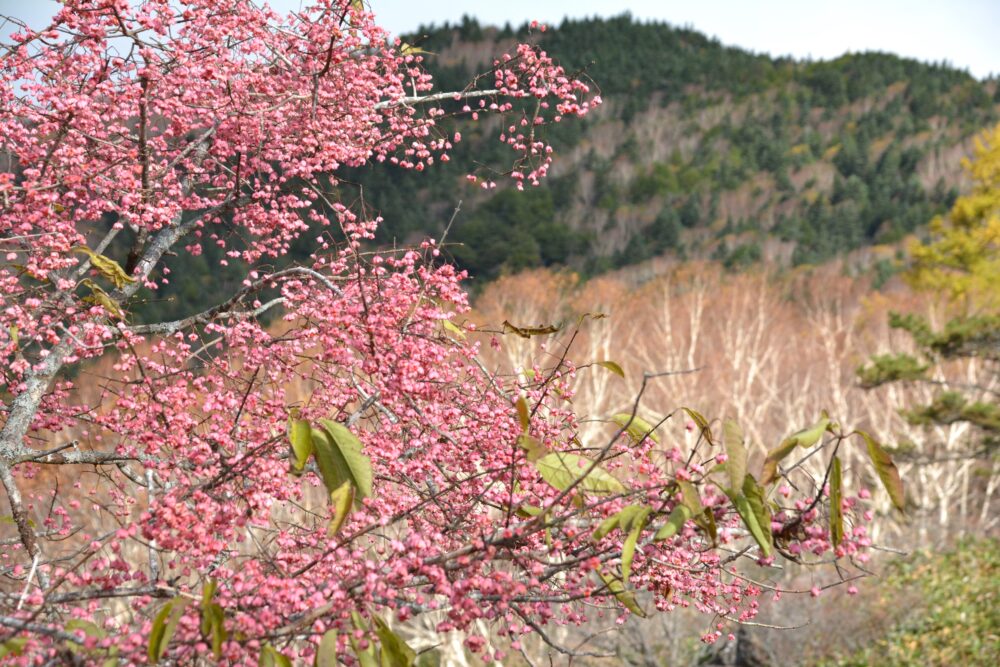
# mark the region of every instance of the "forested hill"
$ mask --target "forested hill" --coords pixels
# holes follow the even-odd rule
[[[440,235],[458,200],[464,203],[448,238],[452,255],[481,285],[503,272],[543,265],[565,265],[589,275],[667,254],[682,258],[716,258],[735,270],[766,259],[788,265],[821,262],[861,246],[894,243],[946,210],[964,182],[960,159],[971,152],[973,135],[1000,118],[1000,93],[996,80],[981,82],[960,70],[877,53],[849,55],[831,62],[804,62],[761,55],[723,45],[696,31],[658,23],[638,23],[627,15],[612,19],[568,21],[545,32],[482,27],[468,18],[458,25],[424,29],[404,39],[430,53],[425,62],[443,90],[461,89],[518,41],[538,41],[571,71],[584,69],[599,86],[606,104],[584,119],[572,119],[550,127],[549,139],[558,154],[551,175],[540,187],[520,192],[506,186],[511,179],[497,178],[498,188],[485,193],[464,178],[476,165],[509,166],[513,155],[499,140],[496,119],[456,121],[464,138],[451,153],[451,160],[417,174],[384,164],[342,174],[342,200],[357,201],[347,182],[362,186],[366,204],[385,218],[377,239],[384,244],[404,244]],[[172,282],[137,310],[140,317],[177,318],[213,304],[218,289],[243,280],[243,270],[233,262],[221,272],[217,264],[227,250],[207,244],[202,256],[174,258]],[[312,235],[296,249],[307,256]]]
[[[484,194],[462,179],[475,161],[499,166],[511,158],[489,127],[462,127],[465,138],[449,164],[418,174],[378,166],[353,176],[365,185],[366,200],[385,216],[381,240],[405,242],[425,233],[438,233],[458,199],[465,200],[451,240],[464,243],[452,251],[458,261],[480,279],[535,265],[566,264],[590,274],[665,253],[718,258],[735,268],[764,258],[789,264],[816,263],[860,246],[895,242],[947,208],[964,181],[959,160],[970,151],[972,136],[999,118],[1000,94],[996,79],[984,82],[946,65],[927,64],[882,53],[853,54],[821,63],[766,56],[727,46],[696,31],[658,23],[640,23],[625,14],[617,18],[566,21],[544,33],[482,27],[470,18],[457,25],[426,28],[404,39],[431,53],[425,61],[443,89],[459,89],[517,40],[537,41],[571,71],[584,68],[600,88],[607,105],[585,120],[561,123],[553,139],[559,155],[552,179],[526,193],[499,189]]]

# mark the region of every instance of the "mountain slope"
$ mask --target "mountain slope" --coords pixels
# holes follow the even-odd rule
[[[535,40],[571,70],[585,69],[599,86],[607,104],[590,118],[554,126],[558,160],[549,181],[525,194],[500,189],[484,193],[463,180],[473,163],[504,164],[503,147],[489,138],[488,127],[462,129],[465,138],[448,165],[419,174],[383,167],[350,175],[363,185],[367,201],[385,217],[381,241],[405,241],[426,233],[439,233],[458,199],[465,202],[450,240],[463,244],[452,249],[457,261],[481,279],[535,265],[567,264],[586,272],[597,272],[664,254],[718,258],[734,268],[763,259],[793,264],[818,262],[861,246],[895,242],[946,210],[964,183],[960,161],[969,151],[973,134],[1000,118],[997,81],[981,82],[959,70],[878,53],[851,54],[830,62],[805,62],[756,54],[723,45],[693,30],[623,17],[567,21],[543,33],[481,27],[469,18],[458,25],[424,29],[406,39],[433,53],[425,61],[443,89],[459,87],[490,66],[490,58],[521,39]]]

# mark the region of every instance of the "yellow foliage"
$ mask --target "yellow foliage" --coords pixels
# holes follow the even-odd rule
[[[914,243],[909,247],[914,261],[908,276],[915,287],[942,291],[954,298],[963,298],[972,309],[1000,307],[1000,124],[976,140],[975,159],[963,162],[973,181],[973,191],[957,199],[948,217],[936,217],[931,224],[932,238],[928,244]]]

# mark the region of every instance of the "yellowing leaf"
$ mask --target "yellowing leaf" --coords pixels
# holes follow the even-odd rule
[[[900,511],[904,511],[905,505],[905,497],[904,486],[898,471],[890,455],[868,433],[861,431],[854,432],[861,436],[866,444],[869,457],[883,485],[887,491],[894,506]]]
[[[278,651],[270,644],[265,644],[261,650],[258,661],[258,667],[293,667],[293,664],[289,658]]]
[[[835,548],[842,543],[844,535],[843,515],[842,506],[842,480],[841,463],[839,457],[834,456],[829,480],[830,488],[830,524],[831,542]]]
[[[824,417],[813,427],[798,432],[788,437],[777,447],[769,451],[764,461],[760,484],[767,486],[776,478],[778,463],[790,454],[797,447],[807,448],[816,444],[831,425],[830,418]]]
[[[338,667],[337,652],[337,630],[328,630],[322,637],[318,646],[314,661],[314,667]]]
[[[730,488],[737,490],[742,488],[747,467],[747,450],[743,442],[744,438],[741,428],[734,420],[726,420],[724,424],[724,444],[727,455],[726,467],[730,481]]]
[[[559,331],[559,328],[553,325],[541,325],[533,327],[519,327],[506,320],[503,323],[503,331],[505,334],[509,332],[517,335],[523,338],[530,338],[534,336],[554,334]]]
[[[520,448],[526,451],[528,462],[535,462],[548,453],[548,449],[537,439],[527,434],[520,434],[517,439],[517,443]]]
[[[626,490],[622,483],[601,467],[593,465],[594,461],[578,455],[564,452],[557,452],[548,454],[535,461],[535,466],[544,480],[559,491],[564,491],[575,485],[581,490],[600,494],[607,493],[624,493]]]
[[[647,437],[654,442],[659,443],[659,438],[653,431],[653,426],[640,416],[627,413],[620,413],[613,416],[612,420],[628,433],[629,437],[635,444],[639,444]]]
[[[389,628],[385,621],[378,616],[372,616],[376,632],[381,644],[381,667],[411,667],[416,659],[416,653],[411,647]]]
[[[291,473],[298,475],[302,474],[309,458],[313,453],[314,448],[310,425],[308,421],[291,416],[288,421],[288,436],[291,448]]]
[[[97,253],[85,246],[73,246],[72,251],[86,254],[89,258],[91,263],[98,272],[114,284],[116,288],[122,288],[125,284],[136,283],[136,278],[129,276],[117,262],[103,255]]]
[[[607,360],[595,362],[596,365],[603,367],[624,379],[625,378],[625,374],[621,366],[617,363],[613,361]]]
[[[699,412],[687,407],[682,407],[682,409],[698,427],[701,433],[710,443],[713,442],[712,434],[707,419]]]
[[[447,320],[442,320],[442,325],[444,329],[457,336],[463,339],[466,337],[466,333],[464,329],[456,325],[452,321],[445,319]]]
[[[522,431],[527,431],[529,426],[530,416],[530,411],[526,398],[523,394],[519,395],[515,403]]]
[[[331,535],[339,532],[349,515],[354,501],[355,492],[355,488],[350,480],[345,480],[339,487],[330,494],[331,501],[331,505],[333,513],[328,530]]]
[[[124,320],[125,316],[118,303],[107,294],[102,288],[92,281],[88,279],[83,279],[80,284],[90,289],[92,295],[82,298],[84,302],[101,306],[113,319]]]
[[[631,612],[642,618],[646,618],[647,614],[637,603],[634,593],[626,589],[625,584],[620,579],[610,572],[600,571],[599,575],[606,585],[608,589],[623,606]]]

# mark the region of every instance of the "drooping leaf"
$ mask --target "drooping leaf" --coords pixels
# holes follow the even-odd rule
[[[631,568],[634,557],[635,550],[642,531],[651,512],[649,508],[642,508],[630,522],[631,529],[623,544],[621,560],[622,580],[624,584],[627,584],[631,573]]]
[[[904,511],[905,505],[905,497],[904,486],[898,471],[891,457],[881,446],[878,442],[867,433],[862,431],[854,431],[861,436],[866,443],[868,455],[884,487],[888,493],[893,504],[900,512]]]
[[[263,645],[258,661],[258,667],[293,667],[293,663],[288,657],[281,653],[270,644]]]
[[[545,455],[534,462],[536,468],[544,480],[558,490],[565,491],[575,484],[580,490],[596,493],[624,493],[626,490],[622,483],[601,467],[593,465],[593,461],[582,456],[564,452],[556,452]]]
[[[758,544],[764,557],[769,557],[773,551],[773,537],[770,524],[770,511],[765,501],[763,488],[758,485],[751,474],[745,477],[742,491],[737,493],[727,489],[727,493],[748,531]]]
[[[318,646],[314,660],[313,667],[338,667],[337,650],[337,630],[328,630],[322,637]]]
[[[188,602],[186,598],[174,597],[163,606],[154,619],[147,649],[147,654],[151,663],[156,664],[162,658],[174,634]]]
[[[643,505],[634,504],[626,507],[603,521],[594,532],[592,536],[593,540],[600,540],[617,527],[627,531],[632,527],[634,519],[645,509]]]
[[[778,465],[787,456],[797,447],[807,448],[813,446],[831,426],[831,420],[824,416],[819,422],[812,427],[798,432],[786,438],[780,445],[769,451],[765,459],[760,483],[765,486],[771,483],[776,478]]]
[[[842,543],[844,535],[843,515],[842,506],[842,481],[841,462],[838,456],[834,456],[833,459],[829,483],[830,487],[830,525],[831,541],[834,547],[838,546]]]
[[[111,259],[103,255],[97,253],[85,246],[75,246],[71,249],[76,252],[85,254],[88,256],[93,267],[119,289],[125,285],[131,283],[135,283],[137,279],[128,275],[118,263]]]
[[[625,585],[620,578],[609,572],[605,571],[599,571],[599,575],[604,582],[608,589],[624,607],[634,614],[642,618],[646,618],[647,614],[639,605],[633,592],[626,589]]]
[[[694,485],[687,481],[679,480],[677,483],[681,492],[683,504],[688,507],[693,515],[697,515],[703,512],[703,507],[700,495]]]
[[[548,450],[538,439],[523,433],[517,437],[517,445],[525,451],[529,462],[535,462],[547,454]]]
[[[291,449],[291,472],[297,475],[301,474],[304,470],[309,458],[313,454],[314,448],[311,425],[305,420],[297,418],[297,411],[288,418],[288,436]]]
[[[349,515],[354,501],[355,491],[355,487],[349,480],[345,480],[339,487],[330,494],[332,515],[328,530],[329,534],[336,534],[342,527]]]
[[[737,490],[742,488],[746,474],[748,453],[744,443],[743,431],[735,420],[726,420],[724,424],[724,444],[727,455],[726,467],[729,477],[731,489]]]
[[[712,434],[707,419],[699,412],[691,408],[686,407],[681,408],[698,427],[701,433],[709,443],[713,442]]]
[[[99,285],[88,279],[83,279],[80,284],[91,290],[91,295],[83,298],[82,302],[100,306],[113,318],[119,320],[124,320],[125,316],[118,303],[107,294]]]
[[[376,647],[374,642],[368,641],[367,645],[363,650],[360,646],[360,641],[351,633],[350,638],[351,646],[361,667],[380,667],[376,655]],[[351,612],[352,621],[356,629],[368,632],[368,628],[360,614],[356,611]]]
[[[693,518],[696,523],[709,537],[713,546],[716,546],[718,542],[718,536],[717,525],[715,520],[714,513],[711,507],[707,507]]]
[[[408,644],[392,631],[383,619],[378,616],[373,616],[372,619],[375,626],[376,633],[379,638],[381,646],[381,667],[411,667],[416,659],[416,653]]]
[[[694,515],[690,508],[684,504],[678,504],[672,511],[668,518],[666,523],[658,529],[653,538],[654,542],[659,542],[668,539],[681,531],[685,523]]]
[[[506,320],[503,323],[503,333],[513,333],[523,338],[530,338],[534,336],[547,335],[556,333],[561,329],[553,325],[542,325],[531,327],[519,327]]]
[[[313,429],[314,456],[327,490],[332,493],[346,481],[350,481],[355,489],[356,500],[371,496],[372,492],[373,473],[370,458],[362,453],[362,445],[356,436],[342,423],[326,419],[319,419],[320,429]]]
[[[515,403],[521,428],[525,432],[528,430],[530,418],[530,410],[525,396],[521,393],[518,397]]]
[[[627,432],[633,443],[638,444],[642,442],[647,437],[654,442],[659,443],[660,439],[653,431],[654,429],[652,425],[640,416],[627,413],[620,413],[613,416],[612,420]]]
[[[596,365],[603,367],[624,379],[625,378],[625,374],[621,366],[617,363],[613,361],[609,360],[604,360],[595,362]]]

